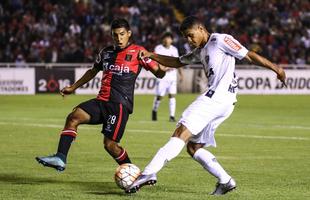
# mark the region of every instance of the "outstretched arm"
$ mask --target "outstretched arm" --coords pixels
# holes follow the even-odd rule
[[[66,95],[71,94],[78,88],[86,83],[95,77],[99,71],[97,68],[93,67],[92,69],[87,70],[83,76],[77,81],[73,84],[69,86],[64,87],[60,92],[60,93],[62,96]]]
[[[161,55],[146,51],[147,50],[141,50],[139,53],[140,60],[141,59],[143,59],[147,57],[152,59],[165,66],[173,68],[179,68],[183,66],[185,66],[185,64],[181,63],[178,57],[173,57],[169,56]]]
[[[273,71],[277,74],[277,78],[286,86],[285,79],[286,79],[286,75],[284,69],[280,67],[273,63],[267,59],[259,55],[252,51],[249,51],[246,56],[245,58],[250,62],[260,66],[264,67]]]

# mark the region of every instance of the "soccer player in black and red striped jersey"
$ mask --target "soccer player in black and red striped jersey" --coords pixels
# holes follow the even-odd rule
[[[125,149],[120,146],[119,143],[123,135],[129,114],[133,112],[134,87],[136,79],[142,68],[151,71],[156,77],[161,78],[165,75],[165,68],[150,59],[138,59],[138,52],[145,49],[141,46],[130,43],[131,34],[129,23],[124,19],[115,19],[111,24],[111,32],[114,44],[101,50],[92,68],[87,71],[81,78],[72,85],[64,88],[60,92],[63,96],[71,94],[78,88],[89,81],[94,78],[99,71],[103,71],[101,87],[97,98],[89,100],[80,104],[68,115],[64,128],[61,133],[57,152],[55,155],[43,157],[35,157],[40,164],[57,169],[59,171],[65,170],[68,152],[73,141],[77,135],[77,129],[80,124],[103,124],[102,131],[104,136],[103,141],[104,147],[107,151],[115,160],[118,164],[131,163],[128,155]]]

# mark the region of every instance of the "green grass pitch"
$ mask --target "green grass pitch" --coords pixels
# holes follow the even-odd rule
[[[231,117],[222,124],[216,132],[217,148],[210,148],[227,171],[237,180],[238,189],[222,197],[213,197],[208,195],[214,188],[216,180],[186,154],[186,150],[182,151],[181,155],[169,163],[158,175],[158,184],[154,187],[145,187],[138,193],[134,195],[126,195],[114,184],[113,175],[117,165],[104,150],[102,143],[101,126],[80,125],[78,138],[73,145],[69,154],[67,168],[63,173],[59,173],[52,169],[43,167],[37,164],[34,158],[38,156],[53,154],[57,147],[59,135],[64,123],[65,118],[74,106],[94,96],[67,96],[64,101],[59,95],[37,95],[35,96],[0,96],[0,199],[6,200],[11,199],[126,199],[134,200],[139,199],[185,199],[210,199],[251,200],[255,199],[264,200],[293,200],[310,199],[310,96],[250,96],[240,95],[234,112]],[[160,106],[158,123],[150,120],[153,96],[145,95],[136,95],[135,100],[135,111],[130,117],[125,133],[121,143],[126,148],[134,163],[143,169],[160,147],[166,143],[175,128],[175,123],[168,123],[168,101],[166,97]],[[198,95],[187,95],[183,94],[177,96],[177,118],[182,112]]]

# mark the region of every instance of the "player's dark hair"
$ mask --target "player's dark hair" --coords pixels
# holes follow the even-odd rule
[[[127,20],[122,18],[116,18],[118,19],[114,19],[111,24],[111,31],[112,29],[121,28],[125,28],[126,30],[130,30],[130,28],[129,24]]]
[[[186,30],[191,28],[195,25],[203,25],[197,17],[193,16],[189,16],[185,18],[182,22],[179,29],[180,31],[181,32],[187,31]]]
[[[173,39],[173,34],[170,32],[164,32],[161,37],[162,40],[167,37],[171,37],[169,38]]]

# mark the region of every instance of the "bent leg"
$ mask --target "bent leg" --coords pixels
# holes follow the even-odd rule
[[[56,155],[40,157],[36,157],[36,160],[42,165],[54,168],[59,171],[61,171],[65,170],[66,166],[66,161],[68,152],[70,148],[72,142],[75,138],[77,134],[76,130],[77,130],[78,125],[82,123],[88,123],[90,119],[90,117],[86,112],[79,108],[75,108],[72,113],[68,115],[65,126],[61,134],[59,142],[58,149]]]
[[[119,165],[126,163],[131,163],[131,160],[130,160],[128,155],[125,149],[120,146],[119,145],[118,143],[112,140],[105,136],[104,135],[103,143],[106,150],[114,159]]]
[[[195,160],[203,166],[209,173],[217,178],[219,183],[223,184],[229,182],[231,178],[223,168],[217,161],[214,155],[205,149],[203,148],[204,144],[189,142],[187,145],[187,151],[193,158]]]
[[[198,143],[194,143],[190,141],[189,143],[188,141],[187,147],[187,151],[190,156],[193,157],[196,151],[199,150],[199,149],[204,147],[204,144]]]
[[[151,162],[147,165],[145,169],[142,173],[144,175],[149,175],[158,173],[163,167],[166,163],[176,157],[181,151],[185,145],[186,142],[190,139],[192,135],[191,133],[185,126],[181,125],[175,131],[173,135],[167,143],[161,148],[159,150],[153,158]]]
[[[64,128],[62,131],[60,138],[56,155],[59,157],[66,163],[67,155],[73,141],[76,138],[77,134],[77,128],[79,124],[84,124],[89,122],[91,117],[90,116],[90,115],[80,108],[77,108],[73,110],[73,112],[68,115],[66,121]]]
[[[82,109],[78,107],[77,107],[67,116],[66,121],[64,128],[65,129],[71,129],[76,131],[79,124],[86,124],[90,122],[91,116],[86,112]]]

